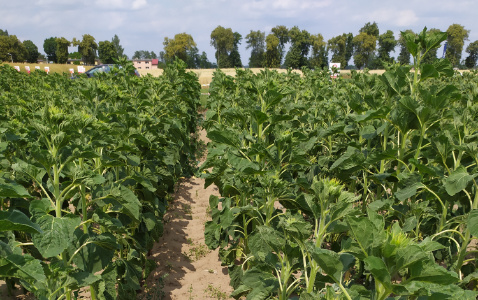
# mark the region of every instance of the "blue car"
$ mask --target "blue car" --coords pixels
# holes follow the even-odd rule
[[[102,64],[94,67],[85,72],[88,78],[93,77],[96,75],[94,74],[105,72],[109,72],[114,68],[112,67],[122,68],[122,66],[118,65],[115,66],[114,64]],[[134,73],[137,77],[141,77],[140,76],[139,72],[135,69]]]

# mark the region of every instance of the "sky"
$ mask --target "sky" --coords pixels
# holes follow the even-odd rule
[[[21,41],[32,40],[43,54],[43,41],[50,37],[64,37],[70,40],[74,38],[81,40],[83,34],[91,34],[97,42],[112,39],[114,35],[118,35],[125,54],[131,58],[134,52],[138,50],[154,51],[157,55],[163,48],[164,37],[173,38],[175,34],[184,32],[191,35],[196,43],[200,53],[205,52],[211,62],[215,62],[214,54],[215,50],[210,44],[210,34],[219,25],[240,33],[244,39],[239,47],[243,64],[247,65],[251,50],[246,48],[245,37],[252,30],[259,30],[269,34],[271,29],[278,25],[284,25],[289,28],[296,26],[313,34],[321,33],[325,40],[349,32],[356,35],[367,22],[377,22],[381,34],[391,29],[397,38],[400,31],[410,29],[416,32],[422,31],[424,27],[435,28],[445,31],[451,24],[459,24],[469,31],[469,40],[465,44],[478,40],[478,0],[366,0],[188,0],[0,0],[0,29],[7,30],[10,35],[16,35]],[[398,46],[392,56],[398,56]],[[462,60],[468,55],[463,53]],[[71,53],[77,48],[70,48]]]

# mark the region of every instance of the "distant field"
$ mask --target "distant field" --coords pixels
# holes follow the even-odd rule
[[[35,66],[39,66],[41,71],[45,71],[45,67],[49,67],[50,71],[50,72],[63,73],[70,73],[69,69],[74,69],[74,72],[77,73],[78,67],[77,65],[61,64],[42,64],[20,63],[11,63],[6,62],[2,63],[5,64],[9,65],[13,67],[15,66],[19,66],[21,72],[26,72],[25,66],[29,66],[32,73],[35,69]],[[92,68],[94,66],[84,66],[86,71]]]

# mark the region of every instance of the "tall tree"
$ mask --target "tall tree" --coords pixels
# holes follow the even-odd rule
[[[274,26],[271,30],[274,35],[278,38],[279,42],[278,47],[280,55],[280,64],[282,64],[284,57],[285,50],[285,46],[290,40],[289,31],[287,27],[283,25]]]
[[[365,32],[360,32],[359,35],[355,36],[353,40],[354,46],[354,61],[355,65],[359,70],[363,67],[368,67],[369,64],[374,54],[376,46],[376,37]]]
[[[390,56],[390,52],[394,51],[395,48],[397,44],[397,41],[394,36],[393,31],[389,30],[386,30],[388,31],[379,36],[378,41],[379,48],[378,49],[378,54],[379,64],[388,63],[392,63],[394,59]]]
[[[27,52],[27,56],[26,60],[30,63],[36,63],[40,54],[38,50],[38,47],[30,40],[25,40],[23,43],[24,46]]]
[[[233,34],[234,40],[234,44],[233,49],[229,55],[229,59],[232,66],[233,67],[241,67],[243,66],[242,63],[240,56],[239,49],[238,51],[238,46],[241,42],[242,38],[242,35],[237,32],[234,32]]]
[[[78,52],[82,55],[82,59],[85,64],[89,64],[92,65],[95,63],[97,48],[98,50],[98,46],[96,42],[94,37],[88,34],[84,34],[82,37],[82,41],[80,42],[75,39],[73,40],[73,44],[78,46]]]
[[[5,30],[5,31],[1,29],[0,30],[0,36],[6,36],[10,35],[8,34],[8,30]]]
[[[366,33],[369,35],[374,36],[377,40],[379,37],[379,30],[378,26],[376,22],[373,22],[372,24],[369,22],[367,22],[359,31],[359,33]]]
[[[0,61],[9,61],[13,60],[15,62],[24,62],[28,57],[28,53],[25,47],[21,41],[14,35],[5,36],[7,35],[0,35]]]
[[[48,61],[52,61],[56,63],[57,62],[57,58],[56,54],[57,46],[56,37],[51,37],[44,40],[43,48],[45,53],[46,53]]]
[[[100,41],[98,44],[98,55],[101,62],[107,64],[111,64],[115,62],[115,60],[119,58],[117,50],[113,42],[107,41],[108,40],[104,41]]]
[[[199,51],[197,47],[192,47],[186,51],[186,61],[187,67],[191,69],[195,69],[199,68],[199,62],[200,58]]]
[[[279,49],[280,41],[278,37],[273,34],[269,34],[266,38],[266,48],[264,66],[268,68],[279,68],[280,66],[281,61],[280,54],[280,47]]]
[[[476,66],[478,58],[478,40],[469,44],[466,49],[466,53],[468,53],[469,54],[467,58],[465,60],[465,66],[470,69],[474,68]]]
[[[265,52],[265,32],[261,32],[260,30],[256,31],[251,30],[249,34],[246,37],[246,45],[247,43],[246,49],[252,48],[251,53],[249,60],[249,68],[257,68],[264,67],[265,63],[264,64]]]
[[[298,69],[304,66],[307,66],[307,58],[310,48],[310,34],[305,30],[301,30],[296,26],[295,26],[289,30],[289,35],[291,43],[291,47],[286,55],[284,64],[288,68]]]
[[[340,63],[343,68],[345,68],[347,64],[346,53],[347,55],[347,40],[348,36],[345,34],[343,34],[332,38],[328,40],[327,44],[328,50],[332,55],[331,60],[331,62],[336,63]]]
[[[234,34],[231,28],[225,28],[221,26],[217,26],[211,33],[211,40],[210,44],[216,49],[215,55],[218,67],[221,68],[227,68],[232,67],[231,60],[230,62],[229,56],[230,52],[234,49],[235,44],[234,43],[235,41]]]
[[[353,43],[353,39],[354,37],[352,33],[347,33],[346,36],[345,60],[345,64],[343,68],[347,67],[349,62],[353,55],[354,46]]]
[[[311,47],[312,51],[310,61],[310,66],[313,68],[317,68],[321,69],[328,66],[328,52],[326,46],[327,45],[322,35],[320,33],[316,35],[311,35],[310,38]]]
[[[116,56],[119,58],[124,57],[124,48],[120,45],[120,41],[119,37],[115,34],[111,42],[114,46],[117,54]]]
[[[400,48],[400,51],[397,59],[400,64],[403,65],[409,65],[410,63],[410,58],[411,54],[408,50],[405,37],[403,37],[407,34],[414,34],[412,30],[408,29],[408,30],[401,32],[398,40],[398,44]]]
[[[468,40],[469,30],[464,29],[464,26],[457,24],[451,24],[447,30],[447,47],[445,56],[452,64],[452,65],[456,66],[460,64],[461,57],[464,45],[465,40]]]
[[[61,64],[65,64],[67,62],[68,58],[68,48],[71,44],[72,43],[65,38],[63,37],[59,38],[56,38],[56,51],[57,63]]]
[[[175,35],[172,39],[165,37],[163,42],[166,62],[174,61],[176,57],[186,62],[188,61],[188,51],[197,46],[192,37],[192,36],[186,33],[180,33]]]
[[[430,49],[422,58],[422,63],[428,64],[432,64],[435,59],[436,61],[437,57],[437,52],[439,47],[435,47],[437,48]],[[427,35],[430,36],[436,33],[442,32],[441,31],[441,30],[434,28],[427,30]]]

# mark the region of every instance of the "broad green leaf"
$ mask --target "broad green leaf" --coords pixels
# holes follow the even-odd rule
[[[22,231],[30,233],[41,233],[41,230],[39,226],[31,221],[26,215],[19,211],[14,209],[10,211],[0,211],[0,231],[9,231],[11,230]]]
[[[391,285],[391,276],[387,268],[387,267],[382,259],[374,256],[370,256],[364,259],[366,269],[370,271],[376,280],[380,281],[383,285],[390,289]]]
[[[466,188],[468,184],[475,176],[471,175],[467,172],[466,168],[461,165],[451,173],[450,176],[445,179],[444,180],[444,185],[447,192],[450,196],[453,196]]]
[[[416,195],[418,189],[424,186],[421,182],[421,177],[419,174],[415,173],[401,173],[399,176],[399,187],[394,195],[399,201],[403,201]]]
[[[429,78],[435,78],[439,76],[439,74],[438,72],[433,65],[429,64],[425,64],[420,66],[420,81],[423,81]]]
[[[15,182],[11,181],[5,181],[1,179],[0,180],[0,198],[4,197],[17,198],[30,198],[31,196],[27,190],[21,185]]]
[[[468,227],[468,229],[473,236],[478,237],[478,211],[476,208],[469,213],[468,218],[466,223]]]
[[[71,217],[63,217],[57,218],[50,215],[45,215],[36,220],[41,229],[42,233],[33,234],[33,242],[35,246],[39,251],[43,257],[48,258],[58,255],[64,251],[70,244],[74,236],[73,233],[76,227],[80,224],[81,220],[79,216]]]
[[[333,278],[335,282],[341,282],[342,272],[344,267],[340,259],[340,255],[338,253],[325,249],[315,248],[312,253],[313,258],[319,265],[323,272],[324,272],[329,276]]]
[[[262,261],[264,261],[266,257],[269,253],[274,252],[278,253],[284,250],[285,245],[286,241],[281,233],[268,226],[258,226],[254,232],[249,239],[249,247],[254,256]]]
[[[28,254],[20,255],[12,254],[8,256],[7,255],[6,260],[10,262],[16,269],[14,274],[10,276],[26,280],[45,281],[46,279],[40,260],[34,258]]]

